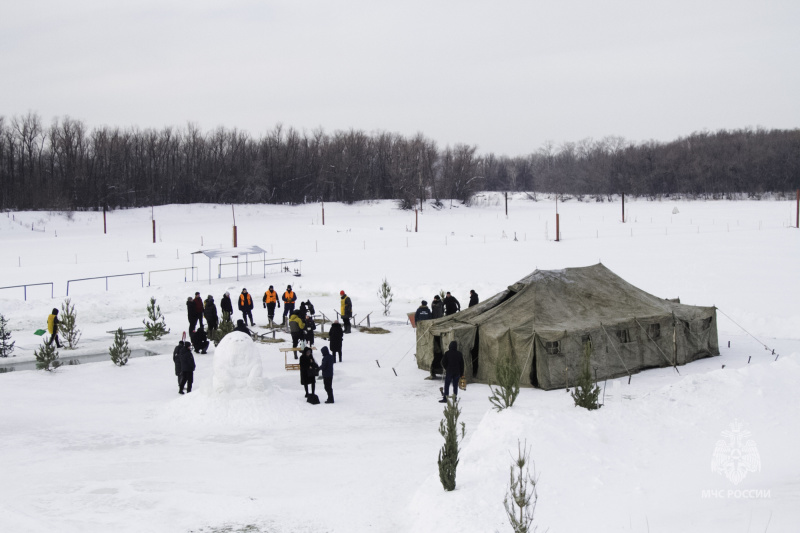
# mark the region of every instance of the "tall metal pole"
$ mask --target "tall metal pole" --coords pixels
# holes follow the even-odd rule
[[[508,199],[507,192],[504,192],[505,202],[505,215],[507,218],[508,214]]]
[[[800,189],[798,189],[796,193],[797,197],[796,226],[796,228],[800,229]]]
[[[625,208],[624,193],[622,193],[622,222],[625,223]]]
[[[321,202],[322,216],[322,225],[325,225],[325,215],[324,206],[324,202],[325,201]]]

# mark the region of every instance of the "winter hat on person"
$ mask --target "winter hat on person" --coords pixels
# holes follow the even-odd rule
[[[291,285],[287,285],[287,290],[292,290],[292,286]]]
[[[328,348],[329,347],[324,346],[321,348],[321,352],[323,356],[330,356],[330,352]]]
[[[200,296],[200,294],[201,293],[197,292],[196,291],[195,296]]]
[[[242,292],[245,293],[247,292],[247,289],[245,288],[243,288]]]
[[[54,315],[57,315],[59,312],[60,311],[56,308],[55,307],[52,311],[53,316]]]
[[[269,288],[269,290],[273,290],[273,285],[270,285]]]
[[[212,295],[208,295],[207,298],[209,300],[213,301],[213,297]]]
[[[224,296],[228,296],[229,298],[230,294],[227,290],[224,294]]]
[[[237,322],[237,326],[244,326],[244,324],[243,319],[238,319]]]
[[[422,300],[421,305],[425,306],[427,305],[427,301],[426,300]]]
[[[340,293],[340,295],[345,295],[345,291],[341,290]]]

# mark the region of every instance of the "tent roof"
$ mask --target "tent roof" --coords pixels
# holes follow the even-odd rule
[[[652,295],[632,285],[601,264],[591,266],[547,271],[537,270],[491,298],[457,314],[439,319],[431,326],[440,332],[455,327],[455,322],[488,326],[492,324],[503,327],[528,326],[539,331],[561,331],[585,328],[590,325],[595,326],[601,323],[611,324],[636,317],[651,317],[667,315],[679,310],[684,314],[693,307],[672,302]]]
[[[233,248],[219,248],[195,251],[193,254],[202,254],[211,259],[222,257],[232,257],[246,255],[251,255],[267,253],[265,250],[257,246],[240,246]]]

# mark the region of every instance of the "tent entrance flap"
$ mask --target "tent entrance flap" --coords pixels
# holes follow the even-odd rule
[[[479,332],[477,328],[476,330],[474,344],[470,352],[471,353],[472,369],[472,378],[476,377],[478,373],[479,363]]]

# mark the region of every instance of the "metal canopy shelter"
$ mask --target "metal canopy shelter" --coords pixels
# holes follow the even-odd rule
[[[266,279],[266,267],[269,265],[280,265],[281,272],[291,272],[289,265],[294,264],[295,266],[293,276],[301,276],[300,266],[302,261],[298,259],[274,258],[268,262],[266,256],[267,252],[258,246],[241,246],[232,248],[219,248],[200,250],[192,253],[192,271],[194,274],[194,258],[195,254],[202,254],[209,259],[209,284],[211,283],[212,275],[211,264],[214,259],[218,259],[218,278],[222,277],[222,268],[223,264],[222,259],[227,258],[236,259],[236,280],[239,281],[239,257],[244,256],[246,269],[249,263],[249,256],[262,256],[263,276]],[[228,263],[225,265],[231,265],[234,263]]]
[[[250,255],[256,255],[261,254],[264,267],[264,277],[266,277],[266,251],[257,246],[240,246],[231,248],[220,248],[201,250],[192,253],[192,265],[194,268],[194,256],[197,254],[203,254],[209,259],[209,285],[212,278],[211,269],[211,263],[213,259],[219,259],[219,264],[218,277],[221,277],[221,266],[223,258],[235,258],[237,261],[236,276],[237,282],[239,279],[239,256],[245,256],[245,266]]]

